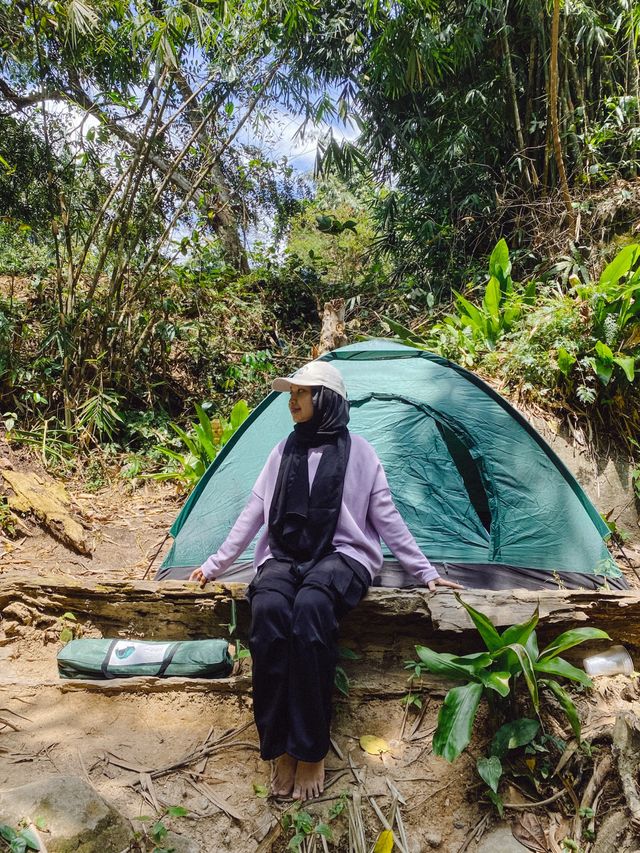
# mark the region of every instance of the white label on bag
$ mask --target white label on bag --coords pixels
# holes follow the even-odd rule
[[[113,648],[108,662],[108,666],[116,666],[120,667],[125,666],[143,664],[161,664],[165,656],[174,643],[152,643],[139,641],[119,640]]]

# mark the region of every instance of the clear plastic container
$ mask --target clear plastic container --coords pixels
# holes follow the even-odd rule
[[[612,675],[621,674],[631,675],[634,671],[634,667],[632,659],[625,647],[621,645],[615,645],[597,654],[585,658],[583,662],[586,673],[590,676]]]

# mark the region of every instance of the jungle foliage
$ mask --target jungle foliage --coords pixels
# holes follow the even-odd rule
[[[239,397],[254,403],[269,376],[306,358],[311,350],[323,301],[338,296],[347,300],[349,334],[379,334],[395,323],[441,352],[497,377],[538,401],[618,424],[632,447],[637,395],[636,255],[630,247],[620,262],[601,240],[634,241],[629,227],[640,207],[636,186],[640,141],[638,46],[640,14],[630,1],[510,5],[502,0],[335,0],[232,0],[223,4],[193,0],[66,0],[0,1],[0,394],[12,437],[38,447],[46,463],[66,458],[70,447],[132,451],[161,443],[180,454],[170,422],[186,417],[195,404],[213,404],[209,416],[226,418]],[[299,135],[320,131],[315,184],[271,153],[282,131],[282,113],[299,117]],[[603,196],[610,186],[618,201],[603,215]],[[356,139],[340,139],[340,127],[355,128]],[[491,254],[489,277],[482,269]]]

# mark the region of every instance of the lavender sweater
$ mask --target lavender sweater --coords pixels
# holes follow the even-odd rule
[[[333,541],[335,550],[355,559],[367,568],[373,579],[384,563],[379,539],[384,541],[402,566],[423,586],[438,577],[438,573],[421,551],[393,502],[384,470],[373,447],[361,436],[351,434],[351,448],[345,476],[342,504]],[[211,581],[227,570],[253,539],[260,529],[264,527],[255,549],[254,566],[258,567],[272,556],[268,543],[268,517],[286,438],[272,450],[254,486],[249,500],[226,539],[217,552],[209,557],[201,567],[204,576]],[[312,486],[324,447],[310,448],[308,454],[309,482]]]

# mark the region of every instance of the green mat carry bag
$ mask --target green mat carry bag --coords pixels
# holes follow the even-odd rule
[[[78,639],[70,641],[57,655],[59,673],[62,678],[109,679],[136,676],[218,678],[229,676],[233,663],[226,640],[216,639],[189,641],[145,641],[117,639]]]

